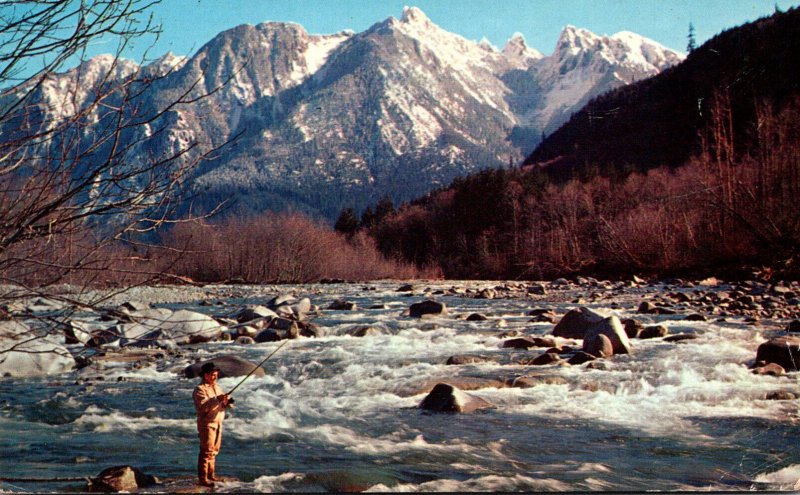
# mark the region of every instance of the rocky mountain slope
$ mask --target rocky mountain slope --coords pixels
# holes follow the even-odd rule
[[[604,37],[567,25],[552,55],[546,56],[527,46],[521,35],[515,35],[502,50],[444,31],[413,6],[361,33],[343,32],[331,35],[312,35],[296,24],[274,22],[239,26],[218,35],[187,60],[169,55],[142,70],[158,75],[135,102],[141,115],[168,108],[159,118],[127,132],[123,138],[138,144],[130,147],[131,159],[140,160],[185,148],[194,142],[209,145],[231,144],[196,170],[190,180],[195,209],[207,210],[220,201],[233,199],[235,212],[292,208],[333,218],[344,205],[358,210],[384,196],[403,201],[449,183],[454,178],[482,168],[495,168],[518,162],[540,141],[543,134],[552,132],[593,97],[615,87],[651,76],[682,61],[682,55],[631,32]],[[109,60],[93,60],[66,74],[55,74],[31,95],[27,106],[36,106],[40,125],[50,125],[94,98],[93,84],[123,78],[136,70],[129,61],[116,65],[108,80],[101,69]],[[187,99],[212,91],[211,96],[190,104],[169,106],[188,91]],[[13,91],[3,97],[4,106],[15,97]],[[91,126],[85,127],[84,139],[91,134]],[[88,118],[101,123],[101,115]]]

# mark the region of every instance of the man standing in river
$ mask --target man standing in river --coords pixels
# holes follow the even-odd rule
[[[203,365],[201,369],[201,382],[195,389],[193,393],[193,399],[197,415],[197,425],[200,442],[200,449],[198,459],[198,474],[200,486],[214,486],[214,481],[218,480],[215,475],[215,459],[220,449],[222,436],[222,425],[225,415],[225,409],[232,406],[233,402],[229,395],[224,393],[217,383],[219,370],[212,361]]]

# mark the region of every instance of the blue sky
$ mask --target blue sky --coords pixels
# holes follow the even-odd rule
[[[147,56],[152,59],[168,51],[183,55],[190,55],[221,31],[243,24],[256,24],[267,21],[286,21],[300,24],[313,34],[329,34],[345,29],[360,31],[391,16],[399,18],[405,5],[420,7],[438,26],[469,39],[478,41],[485,37],[500,49],[515,32],[522,33],[530,46],[547,55],[552,52],[561,30],[568,24],[587,29],[601,35],[626,30],[638,33],[679,51],[685,51],[689,22],[693,24],[698,45],[725,29],[737,26],[774,12],[776,6],[784,10],[800,4],[798,0],[476,0],[299,0],[164,0],[154,11],[156,20],[162,24],[163,34]],[[93,54],[113,51],[113,46],[100,43],[92,48]],[[137,47],[139,51],[127,55],[138,61],[147,42],[141,41]]]

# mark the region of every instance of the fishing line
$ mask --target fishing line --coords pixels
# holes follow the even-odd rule
[[[247,375],[228,392],[227,395],[232,395],[235,390],[241,385],[261,367],[265,363],[276,353],[285,345],[290,341],[287,339],[279,346],[250,371]]]

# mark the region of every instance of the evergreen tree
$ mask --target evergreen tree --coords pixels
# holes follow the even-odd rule
[[[335,231],[336,231],[350,237],[359,229],[359,221],[354,212],[353,208],[342,208],[337,220],[336,221],[334,227]]]
[[[695,29],[693,23],[689,22],[689,30],[687,38],[688,38],[687,51],[689,53],[693,52],[696,48]]]
[[[360,228],[368,229],[372,227],[376,224],[376,215],[373,211],[371,206],[367,206],[367,207],[362,214],[360,224]]]
[[[385,219],[388,216],[395,213],[395,207],[391,198],[387,196],[382,197],[376,205],[375,214],[375,222],[378,223]]]

